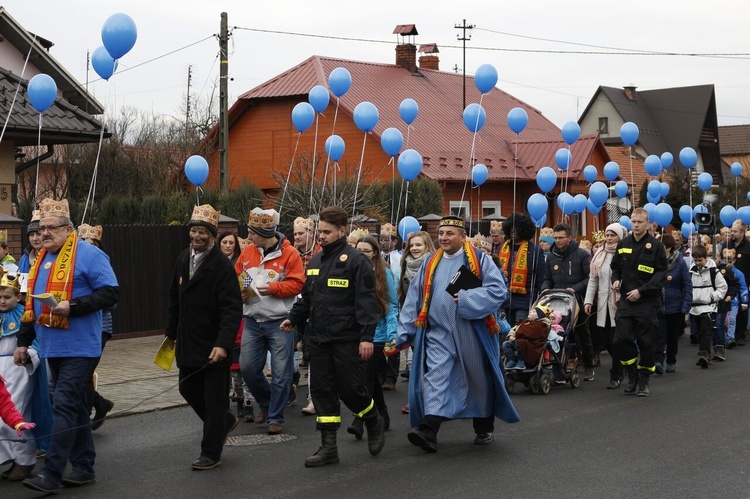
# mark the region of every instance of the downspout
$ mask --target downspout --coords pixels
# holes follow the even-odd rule
[[[20,165],[15,167],[15,173],[18,174],[22,172],[26,169],[37,164],[37,162],[41,162],[54,155],[54,145],[47,145],[47,152],[44,153],[37,157],[25,162]]]

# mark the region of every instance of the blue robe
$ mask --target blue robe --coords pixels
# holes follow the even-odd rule
[[[445,291],[451,278],[467,260],[462,249],[453,255],[444,255],[439,263],[435,273],[428,317],[428,329],[417,328],[414,324],[422,304],[426,264],[421,267],[409,289],[400,316],[397,346],[412,344],[414,352],[409,383],[410,427],[418,427],[420,420],[427,414],[451,419],[496,417],[508,423],[516,422],[520,419],[505,389],[503,375],[500,369],[498,336],[489,334],[484,318],[496,313],[507,296],[507,289],[500,270],[486,254],[479,253],[483,285],[479,288],[460,291],[458,303],[453,303],[453,297]]]

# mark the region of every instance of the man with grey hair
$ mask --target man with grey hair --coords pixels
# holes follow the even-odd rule
[[[731,226],[729,239],[726,247],[735,250],[735,268],[741,271],[747,282],[750,277],[750,243],[746,236],[747,225],[738,219]],[[746,343],[746,333],[748,322],[748,311],[740,308],[737,315],[735,335],[735,340],[727,345],[728,349],[736,346],[744,346]]]

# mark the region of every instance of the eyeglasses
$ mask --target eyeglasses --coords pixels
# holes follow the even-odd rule
[[[47,232],[51,232],[67,226],[66,224],[61,224],[63,225],[51,226],[39,226],[39,232],[42,233]]]
[[[359,251],[364,254],[368,255],[373,254],[373,250],[364,249],[360,249]]]

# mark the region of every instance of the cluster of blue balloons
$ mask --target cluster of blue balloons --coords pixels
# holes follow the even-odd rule
[[[118,66],[117,61],[130,51],[136,43],[137,37],[137,29],[135,23],[131,17],[123,13],[116,13],[108,18],[105,22],[102,28],[101,35],[103,45],[93,51],[91,60],[93,69],[102,79],[107,80],[113,75]]]
[[[652,203],[654,202],[649,202],[643,207],[648,213],[650,223],[656,222],[661,227],[665,227],[671,223],[674,215],[674,212],[672,208],[668,203],[664,202],[657,204]]]
[[[189,157],[185,163],[184,169],[186,176],[191,183],[197,187],[203,184],[207,180],[209,172],[209,165],[205,158],[199,155],[194,155]]]
[[[666,197],[669,193],[670,189],[669,185],[665,182],[661,182],[657,180],[653,180],[648,183],[647,189],[647,199],[649,203],[658,203],[661,199]]]

